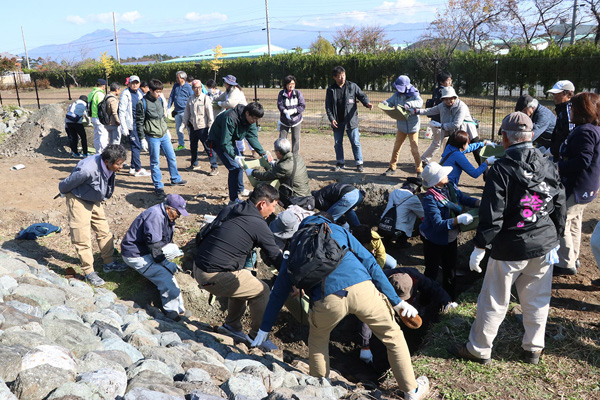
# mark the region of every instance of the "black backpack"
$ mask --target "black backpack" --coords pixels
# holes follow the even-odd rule
[[[109,125],[110,121],[110,116],[108,112],[108,107],[107,100],[109,96],[113,96],[114,97],[113,95],[109,94],[103,100],[98,103],[97,112],[98,118],[100,123],[104,125]]]
[[[396,232],[397,208],[413,196],[408,196],[403,201],[398,204],[393,204],[391,208],[382,216],[378,225],[377,232],[382,236],[388,238],[392,238]]]
[[[295,233],[290,242],[289,250],[290,254],[287,260],[287,273],[294,286],[299,289],[310,290],[320,283],[324,282],[325,278],[335,270],[345,255],[349,251],[346,246],[342,247],[331,236],[331,229],[327,223],[323,223],[309,224],[304,226]]]

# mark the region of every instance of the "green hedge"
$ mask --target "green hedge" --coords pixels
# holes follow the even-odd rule
[[[498,60],[498,82],[503,87],[533,92],[535,87],[540,86],[547,90],[559,79],[570,79],[578,89],[593,89],[598,87],[597,69],[600,62],[600,49],[590,44],[580,44],[562,49],[554,45],[540,51],[515,47],[506,55],[496,55],[489,52],[455,51],[449,60],[432,60],[436,53],[431,49],[426,48],[373,55],[319,56],[292,53],[270,57],[264,56],[253,59],[224,60],[223,65],[218,74],[219,78],[229,74],[235,75],[243,86],[249,87],[255,84],[266,87],[278,87],[282,77],[290,73],[297,78],[297,88],[325,88],[331,81],[331,71],[334,66],[341,65],[346,69],[348,79],[369,90],[391,90],[390,83],[400,74],[407,74],[415,86],[427,93],[433,86],[437,69],[443,68],[453,72],[455,88],[468,95],[487,95],[492,93],[495,76],[495,60]],[[123,83],[129,75],[138,75],[142,80],[159,79],[165,83],[173,82],[177,70],[184,70],[190,75],[205,80],[215,76],[207,62],[191,63],[165,63],[150,65],[115,65],[110,81],[116,80]],[[104,77],[104,72],[100,64],[92,67],[75,69],[73,73],[81,86],[93,86],[99,77]],[[64,72],[47,72],[27,71],[38,79],[46,77],[55,88],[65,86]]]

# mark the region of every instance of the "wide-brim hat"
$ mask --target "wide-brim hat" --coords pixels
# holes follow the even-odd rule
[[[290,210],[284,210],[276,216],[275,220],[273,220],[269,226],[274,235],[282,239],[290,239],[298,229],[300,222],[295,214]]]
[[[237,80],[235,76],[231,75],[226,75],[228,76],[223,77],[224,82],[230,85],[234,86],[238,86]]]
[[[442,99],[447,98],[458,97],[453,87],[449,86],[443,88],[441,97]]]
[[[447,176],[452,172],[453,168],[448,166],[442,166],[436,162],[430,162],[424,169],[422,173],[423,186],[430,188],[434,186],[440,182],[443,178]]]
[[[408,76],[404,75],[400,75],[396,80],[393,85],[399,93],[405,93],[407,89],[410,84],[410,79]]]
[[[547,93],[550,93],[554,94],[559,93],[566,90],[575,92],[575,88],[574,85],[571,81],[567,80],[563,80],[556,82],[552,89],[548,90]]]

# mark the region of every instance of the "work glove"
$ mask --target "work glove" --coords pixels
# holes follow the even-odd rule
[[[411,305],[406,301],[402,301],[393,307],[396,313],[402,317],[405,317],[414,318],[418,313],[417,309]]]
[[[240,156],[235,156],[234,159],[237,164],[242,168],[244,168],[244,157]]]
[[[146,152],[148,151],[148,143],[146,139],[145,138],[141,140],[141,142],[142,150]]]
[[[428,122],[431,127],[440,128],[442,127],[441,123],[440,123],[436,121],[432,120]]]
[[[373,363],[373,355],[370,349],[366,348],[368,349],[361,349],[360,352],[360,360],[368,364],[371,363]]]
[[[266,152],[263,156],[263,157],[269,164],[273,165],[273,162],[274,160],[270,152]]]
[[[473,217],[471,214],[467,213],[464,213],[459,215],[458,214],[457,219],[458,223],[464,225],[468,225],[473,222]]]
[[[283,112],[285,116],[289,119],[291,119],[290,116],[290,110],[286,109],[285,108]]]
[[[493,142],[488,141],[487,140],[485,145],[494,148],[498,146],[498,144]]]
[[[497,158],[494,156],[489,156],[491,157],[488,157],[486,161],[488,165],[492,165],[496,162]]]
[[[251,176],[254,169],[250,168],[247,168],[245,171],[246,175],[249,177]]]
[[[162,251],[166,259],[170,261],[184,254],[175,243],[170,243],[164,246],[163,245]]]
[[[217,103],[219,107],[222,107],[223,102],[222,101],[218,101]]]
[[[449,303],[445,305],[442,309],[442,313],[446,314],[447,313],[453,309],[457,308],[458,306],[459,305],[455,302],[449,302]]]
[[[267,340],[269,332],[266,332],[259,329],[259,330],[257,334],[251,344],[252,347],[257,347],[261,345]]]
[[[470,257],[469,266],[471,271],[472,271],[476,272],[481,274],[482,270],[479,265],[485,255],[485,250],[486,249],[482,248],[475,247]]]
[[[385,100],[380,103],[384,104],[382,105],[389,106],[389,102],[388,104],[387,100]]]

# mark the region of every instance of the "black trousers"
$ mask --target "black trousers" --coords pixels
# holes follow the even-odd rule
[[[82,152],[84,155],[88,155],[87,138],[86,133],[83,124],[73,123],[66,123],[66,131],[69,138],[70,144],[71,149],[73,153],[78,153],[78,139],[81,138]]]
[[[439,268],[441,265],[443,274],[443,281],[442,286],[454,301],[455,299],[456,285],[455,278],[456,274],[457,252],[457,239],[445,245],[438,245],[433,243],[421,236],[424,246],[425,270],[424,275],[433,280],[436,280]]]

